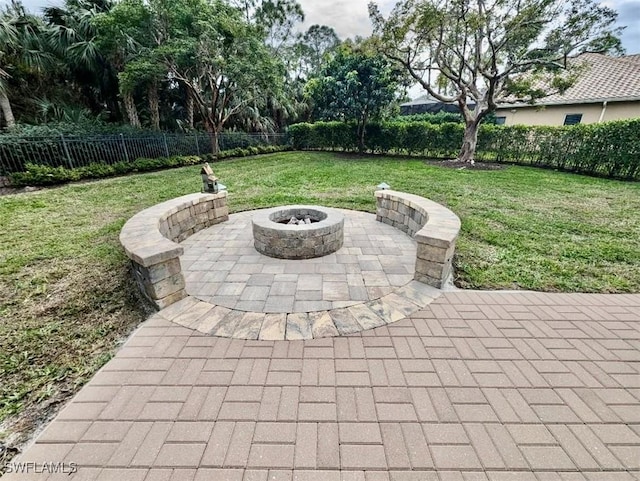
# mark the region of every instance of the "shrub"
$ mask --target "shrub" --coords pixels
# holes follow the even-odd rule
[[[462,123],[463,121],[462,117],[459,113],[442,111],[435,113],[428,113],[404,115],[400,115],[393,118],[391,122],[425,122],[434,124],[451,123]]]
[[[50,185],[67,182],[80,179],[80,172],[60,167],[52,167],[44,165],[27,164],[27,171],[12,174],[11,179],[11,184],[15,186],[38,185]]]
[[[135,128],[128,124],[122,124],[106,123],[98,121],[70,122],[59,121],[61,122],[51,122],[44,124],[33,125],[27,124],[18,124],[8,133],[4,133],[2,137],[25,138],[58,136],[62,134],[67,135],[80,136],[106,134],[109,135],[119,134],[134,135],[146,135],[151,133],[155,134],[157,131]]]
[[[209,162],[228,157],[239,157],[288,150],[289,146],[260,145],[244,149],[239,147],[228,151],[221,151],[217,159],[213,154],[207,154],[203,156],[179,156],[155,158],[139,158],[131,162],[118,162],[111,164],[100,162],[91,163],[85,166],[71,169],[62,166],[56,167],[27,163],[25,172],[17,172],[10,175],[11,185],[18,187],[23,186],[44,186],[58,184],[85,179],[103,178],[118,175],[123,175],[133,172],[142,172],[200,164],[204,162]]]

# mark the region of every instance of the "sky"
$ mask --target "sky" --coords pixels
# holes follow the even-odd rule
[[[357,35],[368,36],[372,29],[368,16],[367,6],[370,0],[298,0],[304,10],[306,17],[304,25],[323,24],[333,27],[341,39]],[[628,54],[640,53],[640,0],[603,0],[602,3],[614,9],[619,13],[618,20],[618,25],[626,25],[627,28],[623,31],[622,38],[623,45]],[[375,0],[383,14],[387,14],[393,7],[397,0]]]
[[[367,4],[370,0],[298,0],[302,6],[306,16],[303,29],[314,24],[323,24],[333,27],[341,39],[357,35],[368,36],[372,29],[368,16]],[[622,36],[622,42],[628,54],[640,53],[640,0],[602,0],[602,3],[615,9],[619,14],[619,24],[627,26]],[[60,4],[63,0],[23,0],[24,5],[31,11],[38,11],[43,7],[54,4]],[[376,2],[384,15],[390,11],[397,0],[377,0]],[[0,0],[0,4],[5,4],[8,0]]]

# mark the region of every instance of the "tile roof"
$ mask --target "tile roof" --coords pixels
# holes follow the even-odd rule
[[[423,95],[413,100],[400,104],[400,106],[411,106],[415,105],[436,104],[441,103],[440,101],[431,96],[427,94],[428,95]]]
[[[595,53],[585,53],[569,60],[572,63],[584,65],[584,71],[579,73],[576,83],[562,94],[554,94],[536,101],[535,105],[545,105],[583,103],[611,101],[640,100],[640,54],[618,57],[613,57]]]

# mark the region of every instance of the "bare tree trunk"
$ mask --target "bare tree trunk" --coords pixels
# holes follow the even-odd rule
[[[212,153],[217,157],[219,150],[219,130],[216,125],[212,121],[205,121],[206,125],[206,129],[210,137],[211,144],[212,148]]]
[[[218,131],[214,131],[212,134],[212,150],[213,154],[217,156],[219,153],[219,135]]]
[[[141,126],[133,96],[131,93],[124,93],[123,96],[124,103],[128,118],[131,125],[139,129]]]
[[[363,122],[362,124],[358,123],[357,129],[358,143],[358,151],[360,154],[364,153],[365,149],[365,125]]]
[[[10,102],[5,92],[0,92],[0,107],[3,113],[6,122],[7,128],[11,129],[11,128],[15,127],[15,120]]]
[[[194,128],[194,101],[193,96],[190,90],[188,88],[187,90],[187,99],[186,103],[187,121],[190,128]]]
[[[365,113],[361,118],[357,125],[358,145],[358,150],[360,154],[364,153],[366,148],[365,143],[366,126],[368,119],[368,115]]]
[[[457,159],[458,162],[473,163],[474,161],[476,151],[478,132],[478,127],[479,123],[475,121],[465,122],[465,127],[462,146]]]
[[[152,82],[149,87],[148,94],[148,99],[151,117],[151,125],[153,130],[160,130],[160,124],[159,101],[158,86],[156,82]]]

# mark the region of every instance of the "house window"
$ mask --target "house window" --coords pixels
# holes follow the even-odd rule
[[[564,121],[564,125],[575,125],[580,123],[582,118],[582,114],[567,114]]]
[[[506,119],[506,117],[504,116],[497,116],[495,119],[495,124],[498,125],[505,125]]]

